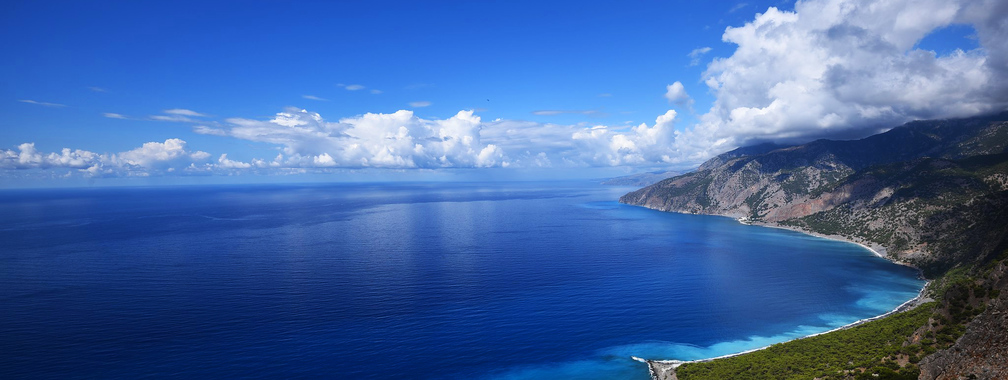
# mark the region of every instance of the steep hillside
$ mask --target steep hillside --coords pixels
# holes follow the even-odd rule
[[[667,178],[678,175],[683,173],[683,171],[659,171],[655,172],[649,172],[611,178],[602,181],[600,184],[614,186],[647,186],[655,183]]]
[[[693,172],[667,179],[620,197],[621,202],[672,212],[713,214],[738,217],[741,221],[785,227],[844,238],[869,245],[886,252],[890,259],[920,268],[926,277],[934,279],[927,293],[940,302],[913,334],[886,332],[884,337],[898,353],[871,354],[855,362],[848,358],[864,350],[851,349],[836,351],[837,344],[820,347],[815,339],[785,343],[775,350],[810,352],[833,351],[822,360],[842,359],[839,365],[822,369],[822,363],[803,365],[758,353],[683,367],[683,378],[777,378],[783,376],[802,378],[813,372],[817,378],[911,378],[940,379],[969,378],[994,379],[1008,375],[1004,351],[1008,344],[1008,263],[1008,112],[989,117],[915,122],[857,141],[818,141],[790,147],[756,146],[725,153],[706,162]],[[879,323],[884,326],[901,317],[895,316]]]
[[[819,140],[807,144],[780,148],[765,145],[740,149],[713,158],[693,172],[667,179],[623,196],[619,201],[665,211],[725,215],[761,223],[779,224],[825,234],[845,236],[850,239],[884,247],[890,258],[920,267],[929,275],[934,275],[964,260],[984,260],[1006,238],[1004,225],[1008,223],[1008,112],[991,117],[913,122],[865,139],[850,141]]]

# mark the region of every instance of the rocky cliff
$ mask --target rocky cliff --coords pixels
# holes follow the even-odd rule
[[[739,149],[713,158],[693,172],[667,179],[622,196],[619,201],[665,211],[724,215],[761,223],[779,224],[883,246],[892,259],[914,265],[933,276],[963,261],[987,259],[1004,240],[1008,216],[1008,112],[994,116],[964,119],[913,122],[865,139],[850,141],[819,140],[807,144],[785,147],[764,145]]]
[[[930,293],[942,302],[932,318],[905,345],[929,346],[933,352],[919,363],[921,379],[979,378],[996,380],[1008,375],[1008,261],[1008,112],[987,117],[913,122],[861,140],[847,141],[820,140],[797,146],[762,145],[738,149],[713,158],[692,172],[669,178],[625,195],[619,201],[664,211],[732,216],[746,222],[788,227],[814,233],[837,236],[883,249],[891,260],[919,267],[927,278],[938,279]],[[913,365],[900,361],[900,368],[912,370]]]

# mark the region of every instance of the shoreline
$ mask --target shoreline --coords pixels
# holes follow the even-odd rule
[[[631,359],[648,365],[650,375],[653,380],[664,380],[677,379],[675,369],[684,364],[706,362],[738,356],[766,349],[776,344],[785,343],[814,337],[837,331],[849,329],[863,324],[884,318],[897,313],[913,309],[924,303],[933,301],[924,294],[931,282],[927,280],[916,296],[906,301],[889,311],[879,315],[863,319],[832,329],[752,349],[711,358],[684,361],[672,359],[663,360],[647,359],[631,356]],[[866,249],[876,256],[894,264],[909,267],[917,270],[919,278],[924,279],[920,269],[908,263],[896,260],[888,257],[886,248],[877,244],[870,246],[840,235],[828,235],[806,230],[798,227],[786,226],[775,223],[750,221],[746,218],[735,218],[730,216],[711,214],[706,215],[726,217],[734,219],[741,224],[780,229],[792,231],[815,237],[854,244]],[[654,210],[663,211],[644,206],[638,206]]]
[[[649,372],[653,380],[661,380],[676,379],[675,373],[675,369],[684,364],[708,362],[716,360],[729,358],[763,350],[777,344],[786,343],[814,337],[834,332],[849,329],[870,322],[884,318],[894,314],[914,309],[918,306],[933,300],[923,294],[932,281],[927,281],[915,297],[904,302],[895,308],[882,314],[875,316],[858,320],[848,324],[825,331],[804,336],[760,347],[739,352],[716,357],[692,360],[658,359],[647,359],[631,356],[633,360],[647,364],[649,368]]]
[[[781,225],[777,223],[767,222],[743,222],[739,220],[740,223],[750,225],[787,230],[797,232],[815,237],[854,244],[866,249],[871,252],[876,256],[895,264],[915,269],[920,277],[923,278],[921,270],[912,264],[894,259],[888,256],[888,250],[883,246],[876,244],[870,246],[865,243],[859,241],[855,241],[842,235],[829,235],[807,230],[797,227]]]

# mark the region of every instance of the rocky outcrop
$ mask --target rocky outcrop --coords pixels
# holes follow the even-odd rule
[[[1000,263],[986,280],[994,282],[995,288],[1000,290],[1000,295],[989,302],[985,310],[968,324],[965,332],[952,347],[939,351],[925,358],[920,363],[921,374],[919,379],[1008,379],[1008,326],[1008,279],[1005,275],[1008,270],[1008,264]]]

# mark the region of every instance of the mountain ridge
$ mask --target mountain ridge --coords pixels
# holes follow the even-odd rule
[[[956,255],[926,247],[939,237],[932,231],[951,231],[946,219],[961,220],[973,214],[961,214],[964,208],[1003,210],[1008,198],[1008,112],[986,117],[911,122],[886,132],[858,140],[817,140],[809,143],[772,149],[768,146],[740,148],[712,158],[695,171],[666,179],[622,196],[619,202],[647,207],[663,211],[730,216],[748,221],[785,226],[828,235],[838,235],[857,242],[872,243],[885,247],[890,259],[916,266],[932,276],[957,264]],[[977,222],[989,229],[1000,223],[1008,223],[1008,217],[996,212],[987,214]],[[1004,234],[984,237],[1001,241]]]
[[[739,218],[741,222],[793,229],[817,235],[838,238],[872,247],[890,260],[918,268],[931,281],[925,293],[939,301],[929,318],[910,335],[890,336],[891,342],[902,342],[902,351],[843,369],[825,378],[871,378],[883,375],[925,379],[980,378],[1001,378],[1008,375],[1008,367],[1002,359],[993,358],[1008,347],[1008,276],[1008,111],[994,115],[959,119],[916,121],[858,140],[820,140],[793,146],[762,145],[740,148],[712,158],[692,172],[668,178],[620,197],[620,202],[670,212],[722,215]],[[715,373],[730,373],[732,378],[768,378],[770,367],[781,373],[801,373],[809,368],[762,361],[766,355],[740,356],[720,364],[715,361],[699,365],[686,364],[685,378],[725,378]],[[845,354],[839,351],[833,359],[848,364]],[[892,318],[878,323],[893,324]],[[804,342],[787,346],[800,347]]]

